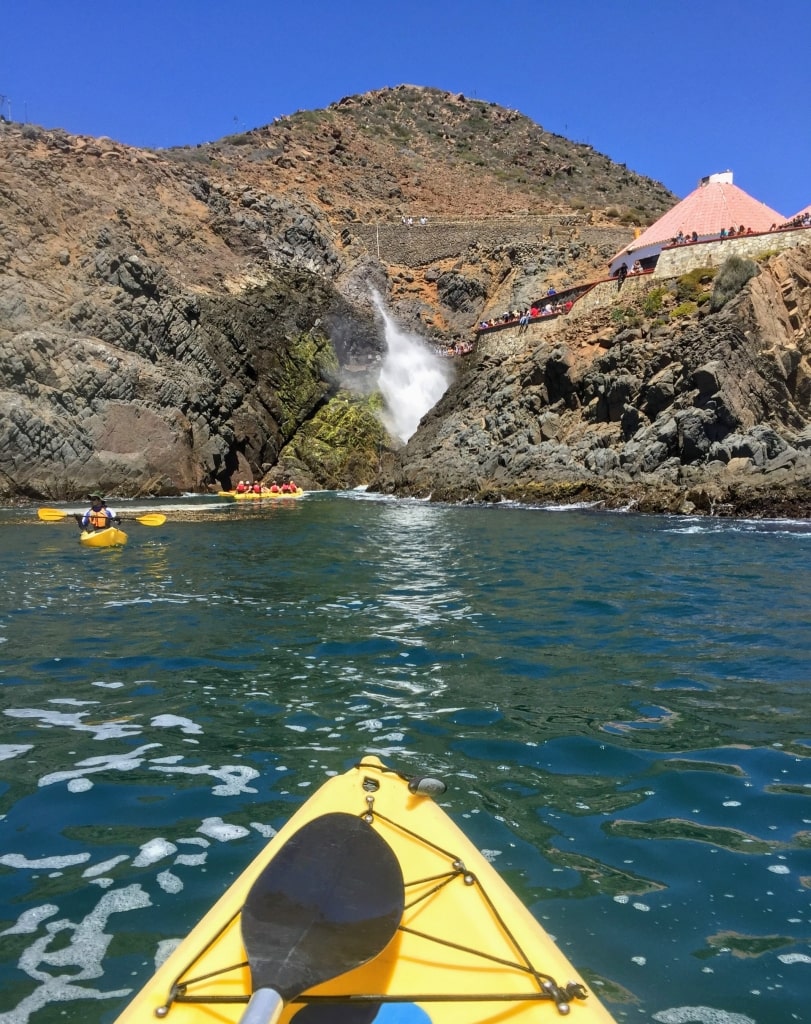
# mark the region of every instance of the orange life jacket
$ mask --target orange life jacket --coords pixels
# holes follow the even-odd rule
[[[110,525],[110,517],[104,508],[97,510],[91,508],[87,515],[87,519],[88,525],[95,529],[103,529]]]

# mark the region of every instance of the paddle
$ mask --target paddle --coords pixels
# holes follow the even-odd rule
[[[288,840],[254,882],[241,913],[242,936],[251,970],[253,993],[239,1024],[269,1024],[278,1020],[285,1003],[309,989],[363,964],[381,953],[397,931],[404,908],[404,884],[400,866],[391,848],[362,818],[343,812],[332,812],[311,820]]]
[[[166,520],[166,516],[159,513],[147,513],[141,516],[129,517],[116,516],[114,520],[125,521],[135,521],[147,526],[154,527],[160,526],[164,524]],[[40,508],[37,513],[40,520],[48,522],[57,522],[72,516],[76,514],[53,508]]]

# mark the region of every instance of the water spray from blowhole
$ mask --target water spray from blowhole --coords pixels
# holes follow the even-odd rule
[[[390,434],[404,444],[416,431],[421,419],[439,400],[448,388],[452,378],[452,368],[448,360],[436,354],[421,337],[398,326],[387,311],[379,294],[372,291],[372,298],[384,324],[386,349],[378,378],[378,385],[384,401],[382,420]]]

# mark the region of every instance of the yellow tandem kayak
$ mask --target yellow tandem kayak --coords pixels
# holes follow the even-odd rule
[[[243,492],[231,491],[220,491],[217,496],[223,499],[235,501],[258,500],[286,499],[297,498],[301,497],[305,492],[299,487],[296,491],[282,492],[283,491],[273,492],[268,490],[264,490],[258,493],[250,491]]]
[[[533,1024],[567,1015],[576,1024],[613,1024],[613,1020],[558,947],[489,863],[431,797],[445,788],[436,779],[409,779],[370,755],[345,774],[330,778],[284,826],[159,969],[118,1018],[117,1024],[140,1024],[157,1016],[178,1024],[253,1024],[277,1020],[305,1024]]]

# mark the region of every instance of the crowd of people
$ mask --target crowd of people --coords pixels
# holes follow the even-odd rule
[[[563,301],[554,299],[556,292],[551,288],[545,303],[537,303],[519,310],[507,310],[502,316],[480,321],[478,329],[482,331],[505,325],[518,324],[519,327],[526,327],[530,322],[548,317],[568,314],[573,305],[573,299],[569,297]]]
[[[452,343],[445,345],[439,345],[434,348],[435,353],[441,357],[448,358],[463,356],[472,353],[475,349],[475,341],[465,341],[461,339],[457,339]]]
[[[789,221],[779,225],[773,224],[770,229],[770,231],[792,230],[811,227],[811,211],[806,211],[796,216]]]
[[[681,229],[677,235],[671,238],[667,244],[673,246],[694,244],[700,241],[702,242],[747,236],[759,233],[749,227],[742,224],[737,227],[733,225],[728,228],[722,227],[716,234],[700,236],[695,230],[686,234]],[[811,226],[811,213],[806,212],[798,215],[790,221],[780,224],[774,223],[769,227],[769,232],[798,229]]]
[[[280,484],[274,482],[268,487],[263,484],[259,481],[252,482],[250,481],[240,480],[235,489],[236,493],[241,494],[253,493],[256,494],[278,494],[297,493],[299,488],[293,480],[289,479]]]

